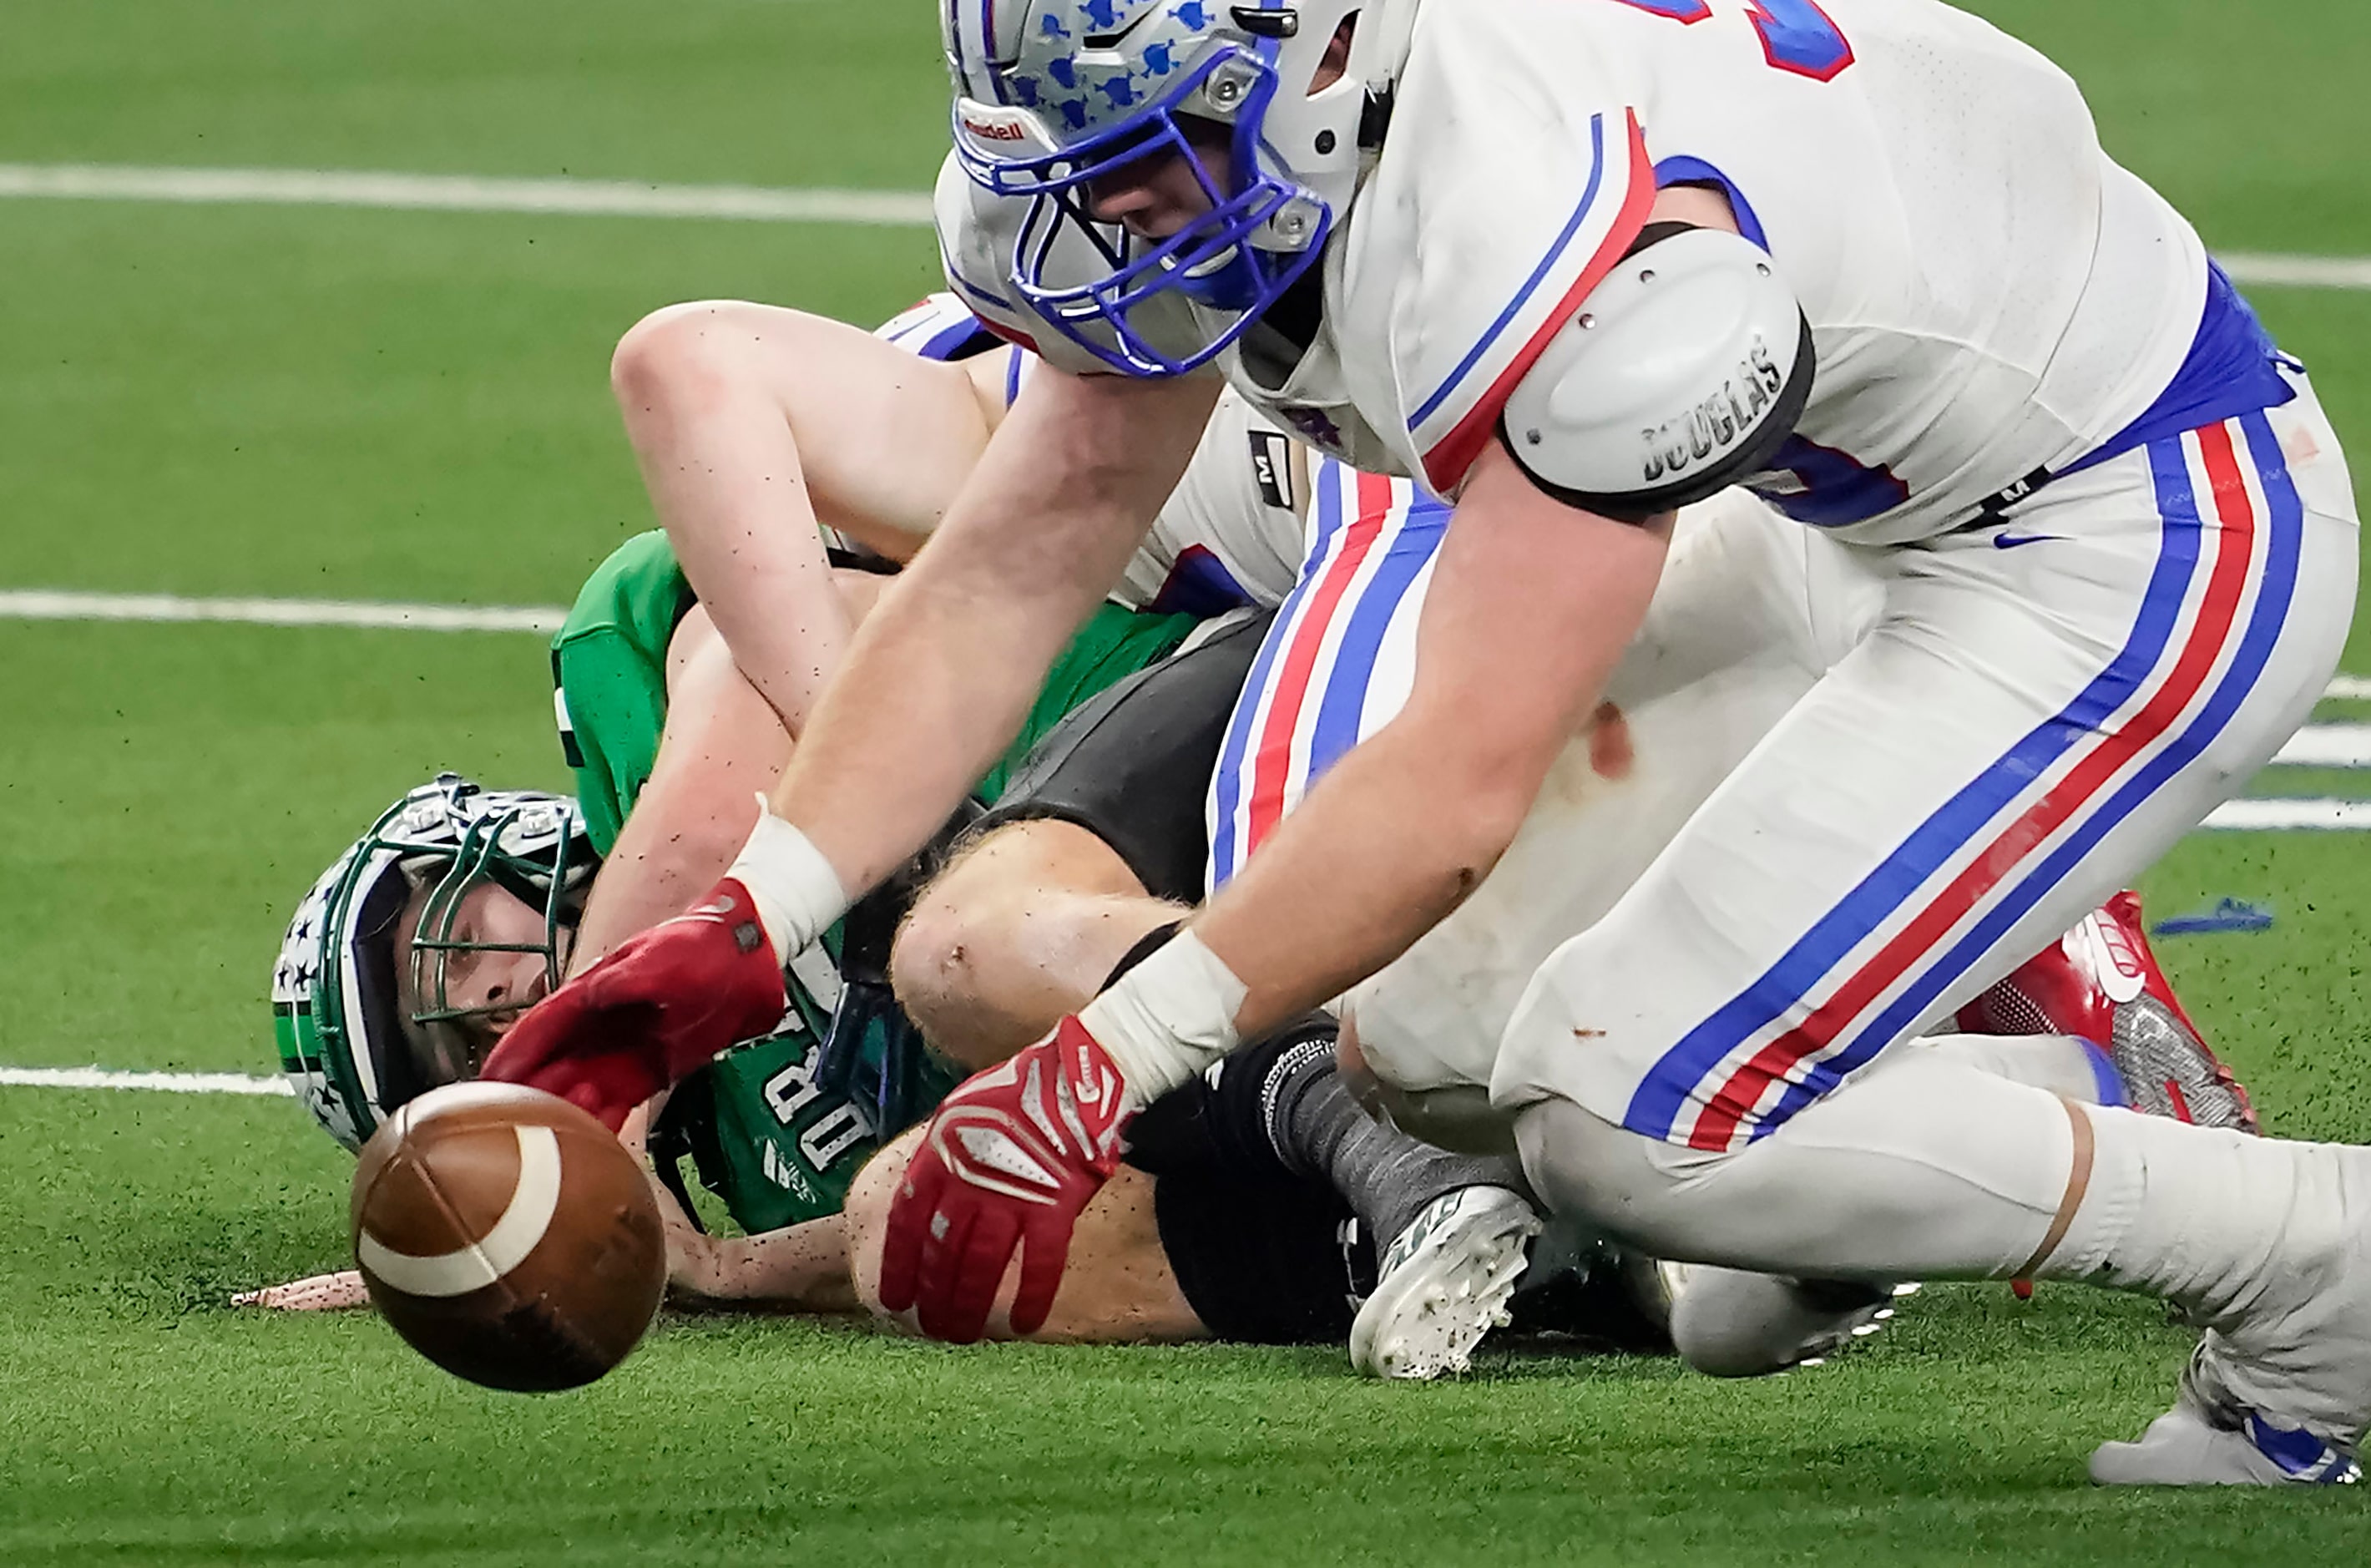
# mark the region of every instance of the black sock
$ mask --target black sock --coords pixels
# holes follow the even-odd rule
[[[1518,1163],[1510,1158],[1457,1155],[1440,1149],[1370,1118],[1340,1079],[1333,1051],[1337,1028],[1328,1018],[1295,1028],[1292,1048],[1274,1053],[1260,1082],[1262,1115],[1271,1146],[1284,1167],[1330,1183],[1366,1224],[1379,1253],[1385,1251],[1424,1207],[1451,1191],[1484,1184],[1526,1192]]]
[[[1333,1054],[1338,1028],[1329,1016],[1313,1015],[1225,1058],[1215,1072],[1203,1074],[1151,1105],[1130,1128],[1128,1162],[1161,1176],[1220,1175],[1234,1180],[1311,1180],[1332,1188],[1358,1214],[1380,1256],[1426,1205],[1454,1189],[1486,1184],[1529,1193],[1513,1158],[1464,1156],[1446,1152],[1369,1118],[1339,1079]]]
[[[1128,1129],[1128,1163],[1160,1176],[1212,1176],[1241,1182],[1301,1182],[1306,1178],[1280,1159],[1267,1132],[1261,1088],[1278,1059],[1298,1052],[1307,1036],[1298,1026],[1248,1045],[1147,1107]]]

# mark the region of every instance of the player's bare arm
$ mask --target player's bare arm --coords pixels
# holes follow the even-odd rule
[[[679,912],[728,866],[757,817],[756,796],[778,779],[791,754],[790,735],[718,633],[703,601],[686,614],[670,643],[665,719],[653,769],[596,880],[570,956],[570,973],[583,970],[627,938]],[[883,580],[862,572],[837,571],[832,581],[851,622],[862,621]]]
[[[701,605],[686,615],[672,642],[665,722],[651,773],[595,881],[570,958],[572,971],[584,968],[630,935],[678,912],[730,862],[757,814],[753,796],[777,777],[790,756],[791,740],[776,713],[742,672]]]
[[[1015,1332],[1009,1312],[1015,1282],[1006,1281],[987,1328],[987,1337],[1058,1343],[1189,1342],[1213,1337],[1181,1287],[1154,1218],[1154,1177],[1128,1167],[1100,1191],[1081,1215],[1071,1261],[1045,1323],[1025,1334]],[[850,1190],[844,1219],[848,1239],[847,1264],[864,1308],[910,1333],[917,1327],[910,1310],[892,1312],[882,1303],[876,1287],[888,1212],[922,1133],[918,1127],[892,1142],[861,1172]]]
[[[1012,1320],[1024,1333],[1051,1308],[1069,1220],[1117,1166],[1118,1133],[1129,1115],[1254,1035],[1274,1028],[1380,968],[1458,905],[1514,837],[1555,756],[1576,736],[1648,606],[1667,545],[1668,517],[1636,525],[1583,513],[1543,494],[1510,459],[1496,452],[1478,459],[1436,569],[1419,633],[1415,688],[1402,714],[1336,767],[1264,853],[1268,874],[1238,877],[1198,919],[1006,1068],[981,1074],[949,1097],[913,1167],[885,1246],[882,1299],[893,1310],[919,1305],[925,1330],[957,1340],[977,1336],[1011,1252],[1024,1255]],[[1026,1206],[977,1202],[997,1182],[979,1163],[1015,1141],[1014,1156],[1056,1175]],[[1056,1129],[1039,1144],[1028,1128]]]
[[[850,894],[875,884],[922,844],[1018,728],[1024,710],[1063,644],[1108,590],[1188,461],[1219,391],[1215,381],[1136,382],[1116,378],[1040,375],[1029,380],[942,529],[880,601],[812,722],[800,752],[770,801],[775,816],[800,826]]]
[[[692,1227],[670,1198],[660,1204],[669,1228],[670,1254],[669,1298],[677,1305],[693,1307],[742,1307],[786,1312],[844,1314],[862,1308],[850,1282],[843,1221],[835,1214],[754,1236],[723,1237],[706,1235]]]
[[[615,1125],[627,1110],[734,1042],[762,1034],[782,1015],[782,963],[812,943],[860,894],[906,862],[936,830],[1017,729],[1055,656],[1111,587],[1188,462],[1217,399],[1216,384],[1191,380],[1154,383],[1042,376],[1029,379],[954,513],[874,610],[807,732],[781,788],[728,874],[689,914],[635,939],[561,988],[508,1037],[488,1074],[562,1092]]]
[[[1344,759],[1191,927],[1246,988],[1233,1022],[1244,1039],[1268,1030],[1379,970],[1446,915],[1485,877],[1528,813],[1555,757],[1580,730],[1650,601],[1669,540],[1668,516],[1643,526],[1590,516],[1542,494],[1500,449],[1487,448],[1476,465],[1442,548],[1419,630],[1416,684],[1401,714]]]
[[[612,360],[612,385],[655,510],[688,576],[751,678],[794,734],[846,645],[850,624],[834,595],[817,524],[832,527],[889,559],[904,561],[938,523],[984,448],[1003,403],[985,384],[1003,375],[1003,365],[927,361],[856,328],[804,311],[724,300],[673,306],[647,317],[622,339]]]

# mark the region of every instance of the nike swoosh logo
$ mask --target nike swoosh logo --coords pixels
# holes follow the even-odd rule
[[[2061,540],[2063,536],[2037,534],[2013,534],[2003,532],[1992,536],[1992,542],[1995,548],[2002,550],[2014,549],[2036,543]]]

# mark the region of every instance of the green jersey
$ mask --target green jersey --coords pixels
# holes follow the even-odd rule
[[[856,1170],[896,1126],[884,1126],[882,1097],[827,1077],[826,1060],[849,1063],[866,1082],[880,1082],[908,1025],[875,986],[843,986],[838,971],[840,935],[837,929],[791,965],[792,1012],[777,1034],[735,1048],[677,1087],[654,1132],[654,1147],[684,1147],[693,1156],[702,1183],[718,1195],[743,1228],[756,1234],[839,1212]],[[592,843],[607,855],[654,764],[666,711],[668,644],[696,599],[663,532],[653,529],[620,545],[589,577],[551,645],[561,736]],[[1196,623],[1194,616],[1102,606],[1056,662],[1018,738],[978,788],[991,801],[1036,741],[1067,714],[1121,679],[1173,653]],[[960,1075],[934,1061],[920,1074],[919,1093],[933,1103]],[[833,1052],[824,1049],[836,1028],[840,1037]]]
[[[558,723],[565,759],[575,777],[576,792],[591,842],[604,858],[612,852],[623,821],[648,779],[655,760],[667,705],[667,653],[674,633],[697,600],[663,531],[653,529],[632,538],[610,554],[587,579],[551,645]]]

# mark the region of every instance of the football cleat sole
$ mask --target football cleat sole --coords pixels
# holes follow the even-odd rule
[[[1349,1349],[1353,1368],[1369,1376],[1397,1380],[1430,1380],[1468,1371],[1474,1351],[1491,1330],[1509,1322],[1508,1304],[1528,1264],[1528,1246],[1543,1226],[1539,1216],[1523,1196],[1500,1187],[1469,1187],[1448,1192],[1423,1210],[1394,1240],[1379,1271],[1377,1287],[1361,1305],[1352,1325]]]

